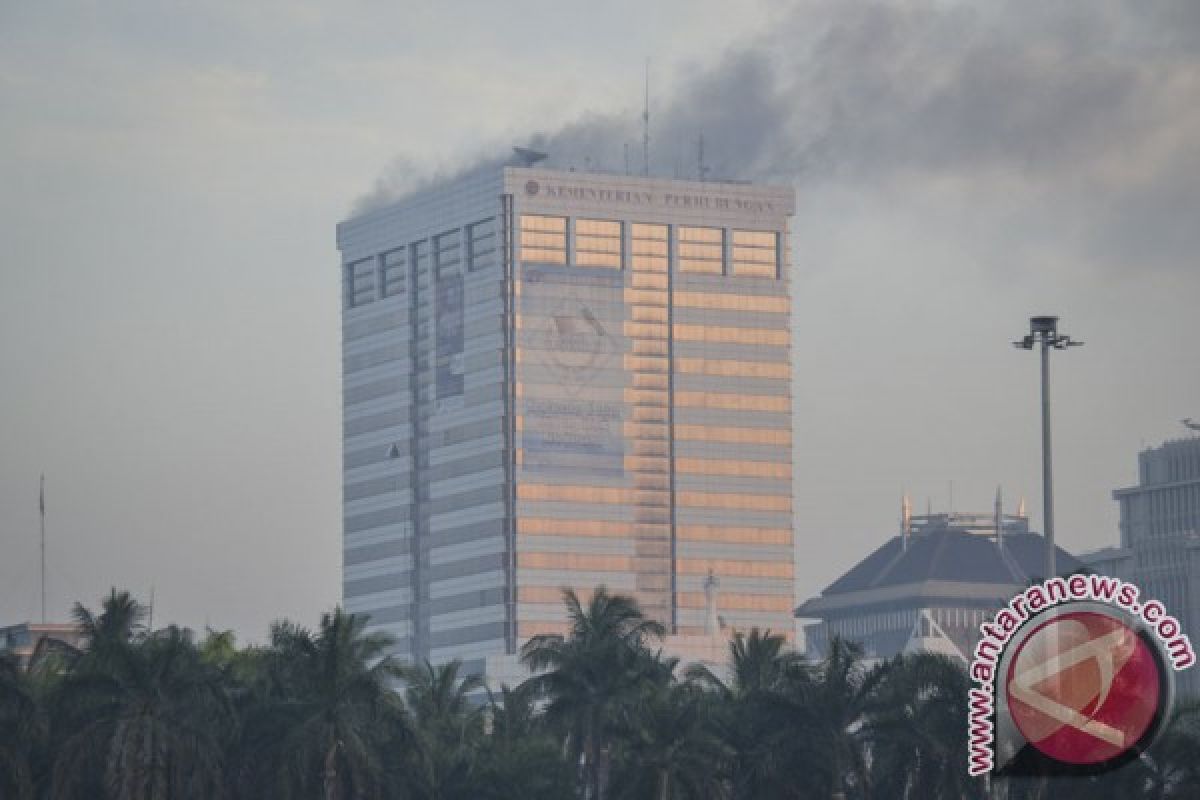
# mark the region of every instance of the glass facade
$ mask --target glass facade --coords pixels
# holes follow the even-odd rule
[[[569,243],[566,219],[526,214],[519,219],[522,244],[518,258],[515,391],[519,444],[516,479],[518,617],[548,631],[563,616],[559,586],[584,591],[599,583],[634,595],[644,610],[678,633],[703,631],[703,581],[711,572],[722,583],[721,611],[730,623],[788,631],[792,605],[790,328],[787,283],[779,278],[779,232],[575,218]],[[731,270],[726,270],[725,241],[732,244]]]
[[[675,213],[677,182],[653,180],[645,193],[606,177],[613,189],[540,190],[537,180],[576,180],[573,174],[506,169],[499,174],[465,178],[436,197],[343,223],[338,232],[343,257],[344,591],[346,608],[371,615],[371,626],[397,636],[401,658],[463,659],[468,670],[479,672],[496,653],[514,654],[529,635],[565,630],[561,589],[571,587],[586,599],[597,585],[635,596],[644,610],[679,635],[705,632],[705,580],[719,579],[718,613],[730,629],[766,628],[792,635],[792,577],[790,301],[785,234],[791,196],[747,186],[731,190],[750,198],[736,209],[718,213]]]

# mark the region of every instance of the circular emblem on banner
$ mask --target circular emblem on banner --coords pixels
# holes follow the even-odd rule
[[[1062,612],[1037,626],[1019,643],[1009,663],[1004,687],[1012,720],[1022,736],[1042,754],[1067,766],[1094,766],[1131,757],[1148,746],[1166,721],[1170,693],[1165,678],[1165,664],[1160,650],[1119,615],[1099,610]]]
[[[540,189],[539,183],[535,180],[528,180],[525,185],[525,190],[526,194],[532,196],[537,195]]]
[[[547,355],[547,364],[555,373],[566,391],[573,393],[583,390],[597,371],[612,359],[616,346],[605,325],[593,313],[589,307],[570,300],[564,300],[547,320],[542,333],[541,345]]]

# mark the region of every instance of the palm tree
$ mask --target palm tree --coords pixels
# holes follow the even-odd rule
[[[533,637],[522,648],[521,659],[535,675],[530,680],[531,686],[547,699],[546,714],[565,733],[567,749],[581,769],[588,796],[596,800],[604,796],[605,773],[611,754],[611,737],[621,707],[634,699],[640,686],[647,676],[646,641],[651,638],[661,638],[666,632],[661,624],[646,617],[631,597],[609,594],[605,587],[597,587],[585,610],[574,590],[564,589],[564,598],[568,614],[568,635],[544,634]]]
[[[246,796],[319,797],[328,800],[385,796],[383,756],[388,742],[405,725],[402,704],[389,685],[399,677],[399,667],[386,653],[393,641],[388,635],[365,633],[366,616],[348,614],[339,608],[323,615],[316,634],[287,622],[271,626],[271,647],[258,658],[257,673],[245,711],[245,728],[239,748],[245,756],[234,780]]]
[[[94,655],[101,654],[110,647],[119,647],[146,633],[144,625],[148,610],[127,591],[117,591],[114,587],[102,602],[101,612],[97,615],[81,604],[75,603],[72,614],[87,644],[87,653]]]
[[[472,800],[509,800],[516,797],[525,800],[571,800],[577,796],[572,770],[545,719],[539,712],[533,687],[527,683],[515,688],[502,687],[498,695],[489,693],[488,710],[488,734],[484,740],[474,784],[476,792]]]
[[[672,683],[668,673],[666,681],[646,686],[638,703],[626,709],[618,730],[619,756],[613,784],[613,796],[617,798],[655,798],[661,800],[676,798],[710,799],[728,796],[724,772],[730,751],[720,737],[714,714],[714,699],[695,686]]]
[[[483,689],[482,679],[477,675],[460,676],[461,662],[456,660],[440,667],[426,662],[422,665],[401,668],[400,675],[406,686],[404,693],[407,707],[412,718],[413,742],[404,777],[411,795],[424,800],[444,800],[457,797],[469,798],[474,794],[473,780],[484,731],[485,708],[472,700],[470,695]]]
[[[868,701],[866,731],[871,743],[873,782],[877,785],[888,785],[892,794],[901,798],[950,797],[957,798],[983,797],[983,783],[966,774],[967,750],[968,678],[960,662],[944,655],[923,652],[898,656],[888,664],[874,696]]]
[[[96,624],[90,632],[97,647],[80,657],[58,691],[55,717],[62,739],[54,764],[51,791],[53,799],[97,796],[97,781],[102,779],[102,791],[109,800],[165,800],[169,798],[215,798],[223,795],[223,732],[229,730],[233,718],[217,671],[203,664],[189,632],[174,627],[134,640],[125,637],[132,627],[118,624],[118,615],[108,615],[109,603],[104,614],[92,618]],[[137,606],[119,602],[114,607],[126,611]]]
[[[0,797],[12,797],[18,800],[32,800],[35,796],[35,761],[45,737],[45,726],[29,676],[23,672],[16,657],[7,653],[0,653]]]
[[[1179,704],[1172,713],[1164,732],[1150,748],[1148,754],[1153,766],[1157,785],[1161,786],[1162,796],[1171,800],[1200,796],[1200,761],[1196,758],[1200,750],[1200,698],[1191,698]]]
[[[811,667],[802,656],[788,648],[785,637],[753,628],[749,633],[736,632],[729,646],[729,679],[727,683],[704,667],[695,666],[688,669],[688,677],[693,683],[714,689],[714,716],[724,740],[731,753],[729,761],[729,788],[733,798],[777,797],[782,798],[810,797],[813,786],[812,776],[827,767],[813,757],[824,744],[814,739],[807,694],[801,695],[797,689],[809,686]]]
[[[864,719],[873,692],[885,673],[883,669],[868,670],[863,662],[862,645],[833,636],[826,656],[814,669],[794,672],[789,676],[792,686],[789,693],[795,698],[797,717],[805,716],[812,740],[816,747],[814,754],[823,768],[814,775],[827,786],[827,795],[835,800],[845,800],[847,784],[853,785],[858,793],[867,797],[870,793],[865,746]]]

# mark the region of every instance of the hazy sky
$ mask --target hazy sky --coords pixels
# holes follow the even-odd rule
[[[61,618],[75,599],[93,602],[113,584],[156,597],[156,621],[234,628],[252,638],[281,615],[310,623],[340,595],[339,285],[333,226],[353,209],[521,143],[541,142],[561,165],[620,167],[623,142],[637,140],[645,56],[652,57],[652,157],[658,174],[694,174],[696,136],[704,133],[707,164],[720,176],[794,182],[799,198],[794,227],[797,597],[812,595],[896,530],[901,492],[945,508],[951,480],[957,510],[989,510],[997,483],[1040,519],[1036,356],[1012,349],[1032,313],[1055,313],[1086,347],[1055,356],[1057,519],[1061,543],[1077,551],[1117,541],[1113,488],[1134,482],[1137,449],[1183,433],[1179,418],[1200,414],[1200,4],[1184,0],[973,3],[813,0],[791,3],[672,2],[244,3],[0,3],[0,490],[0,625],[38,615],[38,473],[46,472],[50,615]]]

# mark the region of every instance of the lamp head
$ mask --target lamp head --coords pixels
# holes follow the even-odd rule
[[[1057,334],[1057,328],[1058,316],[1036,316],[1030,318],[1030,330],[1033,335],[1041,334],[1052,337]]]

